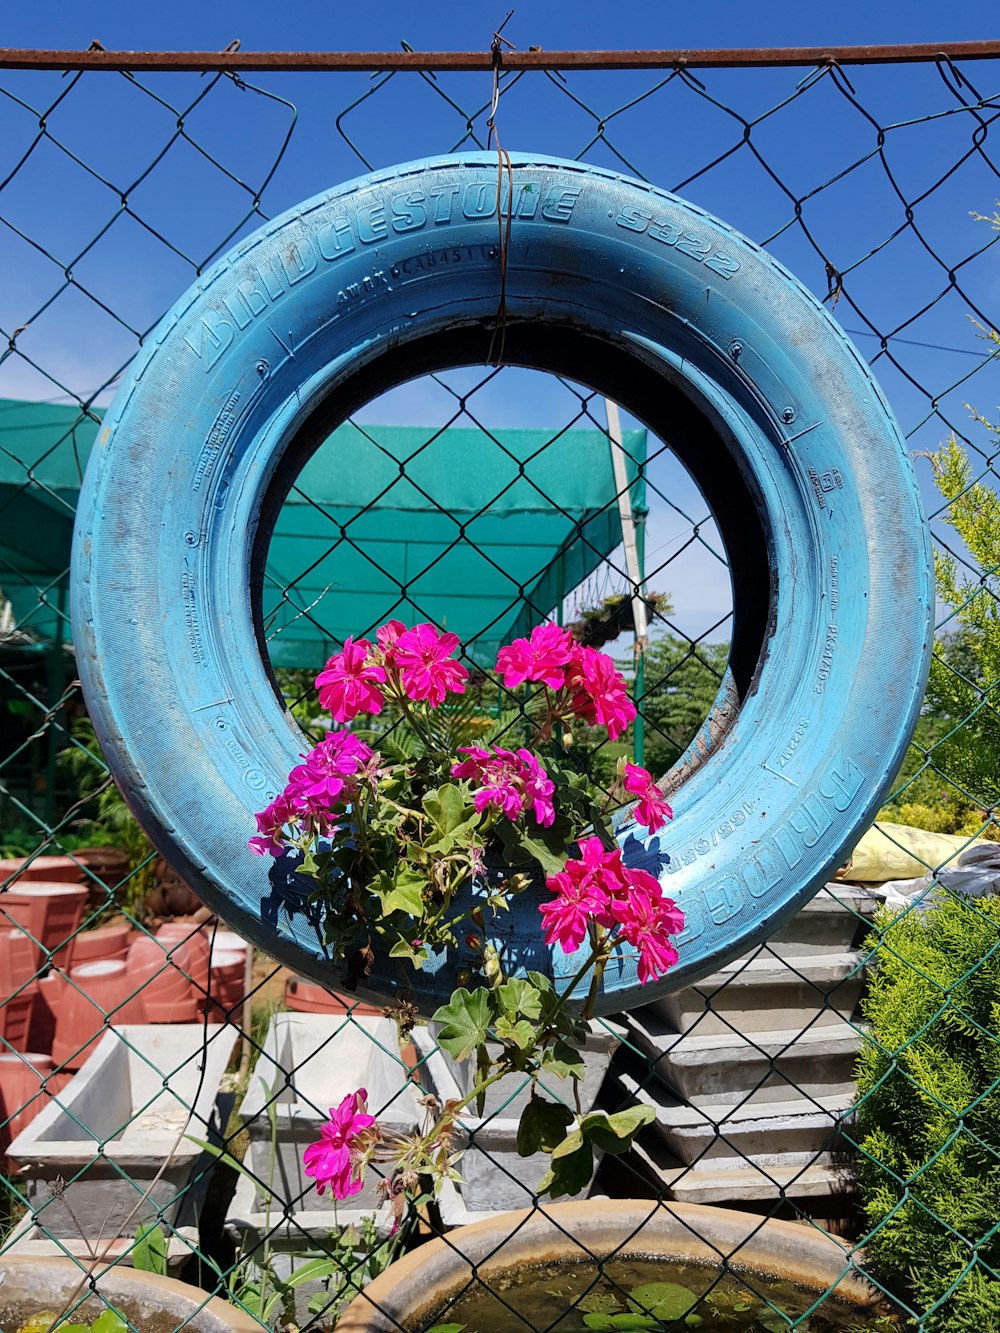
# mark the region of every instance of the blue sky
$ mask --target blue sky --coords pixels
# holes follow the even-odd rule
[[[897,366],[882,356],[873,364],[915,449],[933,448],[956,423],[965,428],[967,400],[988,416],[1000,398],[995,364],[964,386],[954,383],[981,363],[967,301],[954,291],[937,300],[957,265],[964,293],[989,320],[1000,302],[1000,247],[963,264],[991,235],[969,212],[990,213],[1000,192],[1000,178],[972,147],[975,123],[933,67],[850,70],[855,98],[888,132],[886,150],[893,180],[876,160],[826,184],[873,149],[876,130],[827,76],[795,95],[806,71],[709,71],[699,75],[703,89],[674,80],[630,110],[617,110],[662,81],[657,73],[573,74],[565,83],[532,73],[511,85],[500,107],[505,146],[577,156],[602,166],[627,164],[656,184],[675,189],[769,246],[820,297],[827,291],[824,263],[794,216],[790,199],[745,146],[705,175],[700,169],[740,141],[741,128],[725,106],[750,120],[789,97],[790,105],[754,127],[753,144],[782,184],[805,203],[803,217],[816,245],[841,271],[858,263],[834,312],[870,358],[879,351],[864,322],[910,341],[891,343]],[[261,201],[269,215],[365,169],[448,150],[465,134],[464,118],[443,100],[442,91],[483,122],[488,76],[396,77],[384,85],[366,75],[257,75],[254,95],[223,81],[184,120],[196,145],[178,140],[139,186],[134,184],[174,132],[176,113],[208,87],[198,75],[146,76],[143,92],[116,75],[90,74],[78,83],[47,119],[50,136],[0,192],[1,327],[6,335],[28,323],[17,344],[26,354],[0,363],[0,397],[86,396],[128,360],[138,340],[233,228],[246,231],[249,200],[277,157],[296,107],[296,128]],[[245,49],[397,49],[401,39],[420,49],[482,49],[509,6],[387,0],[378,5],[275,5],[181,0],[169,5],[39,0],[29,5],[3,3],[5,45],[84,48],[96,37],[107,48],[221,49],[237,36]],[[974,40],[995,36],[995,11],[983,2],[808,5],[773,2],[687,7],[579,2],[519,4],[505,32],[518,45],[548,48],[772,46]],[[564,388],[530,372],[507,372],[475,399],[478,413],[493,426],[562,425],[572,405]],[[682,628],[702,634],[728,605],[727,579],[715,558],[697,544],[652,583],[672,593]],[[61,74],[0,73],[0,158],[4,176],[37,131],[37,117],[9,95],[40,111],[68,87]],[[367,420],[433,424],[449,406],[446,393],[424,381],[366,409]],[[650,566],[683,542],[690,525],[663,503],[655,503],[649,520]],[[680,470],[663,464],[652,480],[687,513],[699,517],[697,496]],[[981,94],[1000,93],[1000,62],[965,67]],[[896,186],[909,202],[933,257],[907,226]],[[605,139],[592,143],[597,118],[609,115]],[[120,193],[126,189],[138,220],[120,212]],[[364,99],[338,130],[337,115],[358,97]],[[869,260],[863,257],[902,227],[900,234]],[[930,506],[929,469],[922,463],[922,485]],[[69,264],[78,287],[61,288]],[[946,186],[929,188],[956,166]]]

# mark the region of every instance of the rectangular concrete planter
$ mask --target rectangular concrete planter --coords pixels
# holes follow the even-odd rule
[[[233,1028],[196,1025],[126,1026],[107,1032],[85,1064],[60,1094],[14,1140],[7,1155],[22,1168],[24,1188],[37,1223],[52,1237],[112,1235],[124,1225],[126,1235],[159,1216],[171,1223],[178,1217],[184,1189],[202,1150],[186,1136],[208,1139],[217,1132],[215,1096],[238,1035]],[[58,1196],[53,1192],[58,1179],[69,1182]]]
[[[462,1179],[459,1188],[462,1206],[469,1214],[511,1210],[530,1206],[540,1182],[552,1163],[544,1152],[525,1159],[517,1153],[516,1140],[521,1113],[531,1094],[527,1076],[511,1075],[488,1089],[482,1118],[475,1114],[474,1104],[460,1116],[462,1156],[457,1167]],[[421,1058],[422,1080],[441,1102],[466,1096],[472,1086],[469,1062],[455,1062],[435,1045],[431,1028],[414,1030],[413,1038]],[[612,1057],[620,1042],[620,1029],[603,1021],[594,1021],[584,1054],[585,1074],[581,1089],[581,1103],[585,1113],[595,1104]],[[568,1080],[550,1079],[542,1091],[551,1098],[572,1102],[572,1085]],[[600,1161],[595,1159],[594,1175]]]
[[[260,1207],[252,1179],[241,1176],[226,1215],[225,1232],[234,1245],[238,1258],[245,1266],[240,1272],[247,1278],[262,1277],[265,1265],[279,1279],[286,1280],[315,1259],[330,1252],[332,1239],[349,1227],[360,1227],[366,1216],[375,1219],[379,1241],[388,1236],[392,1223],[389,1207],[355,1208],[355,1199],[336,1203],[327,1194],[321,1198],[312,1193],[306,1207],[285,1216],[279,1202],[270,1209]],[[303,1329],[315,1318],[308,1310],[310,1300],[327,1289],[322,1278],[303,1282],[294,1289],[295,1319]],[[363,1257],[360,1251],[354,1251],[357,1262]]]
[[[315,1182],[304,1174],[302,1160],[303,1149],[320,1138],[320,1126],[347,1094],[366,1088],[369,1112],[377,1117],[384,1132],[411,1133],[420,1122],[419,1091],[408,1079],[409,1070],[399,1055],[398,1029],[394,1021],[381,1017],[284,1012],[273,1017],[240,1111],[251,1137],[250,1168],[257,1178],[255,1195],[258,1212],[269,1204],[279,1215],[283,1207],[295,1213],[322,1205],[315,1193]],[[376,1172],[368,1172],[364,1191],[351,1200],[352,1207],[371,1212],[381,1203]]]

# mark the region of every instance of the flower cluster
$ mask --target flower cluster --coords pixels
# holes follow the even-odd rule
[[[623,769],[623,787],[625,792],[638,798],[635,813],[636,821],[651,832],[657,832],[672,816],[672,810],[647,769],[625,762]]]
[[[427,622],[408,629],[399,621],[393,620],[377,630],[377,647],[365,639],[353,640],[349,635],[341,652],[331,657],[316,679],[320,703],[336,721],[349,722],[362,713],[377,714],[382,711],[386,694],[440,706],[448,693],[464,693],[469,673],[465,667],[450,658],[460,643],[457,635],[438,631]]]
[[[493,747],[493,751],[473,746],[461,746],[458,752],[468,755],[467,759],[452,766],[451,775],[475,782],[474,808],[481,815],[488,805],[495,805],[512,821],[516,821],[529,804],[538,825],[549,827],[554,823],[555,815],[553,796],[555,785],[534,755],[523,747],[515,753],[499,747]]]
[[[330,1108],[330,1119],[322,1124],[320,1140],[307,1146],[303,1154],[304,1173],[317,1181],[317,1194],[321,1195],[328,1186],[336,1199],[346,1199],[359,1193],[363,1186],[363,1160],[372,1128],[377,1124],[375,1118],[366,1112],[367,1094],[364,1088],[346,1096],[337,1108]]]
[[[353,733],[344,731],[333,733],[302,758],[304,762],[292,769],[285,789],[264,811],[256,815],[258,835],[249,841],[250,849],[259,855],[279,856],[288,846],[288,827],[303,826],[316,836],[329,837],[336,830],[332,818],[332,807],[353,795],[358,777],[363,774],[373,776],[374,751]]]
[[[557,695],[552,711],[556,717],[578,716],[590,726],[601,725],[606,727],[610,739],[614,741],[635,718],[637,710],[627,696],[625,682],[611,658],[595,649],[576,643],[569,630],[544,623],[533,630],[528,638],[520,638],[499,651],[496,668],[506,688],[513,689],[526,682],[540,682]]]
[[[663,897],[660,882],[649,872],[624,866],[620,847],[608,852],[597,837],[580,840],[581,859],[568,859],[564,870],[546,879],[549,889],[557,895],[554,901],[540,905],[547,945],[558,943],[566,954],[577,951],[590,930],[598,928],[633,945],[639,952],[638,975],[642,985],[659,977],[677,962],[678,955],[669,937],[683,930],[684,915],[672,900]]]

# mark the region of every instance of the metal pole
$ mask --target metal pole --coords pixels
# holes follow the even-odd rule
[[[235,44],[225,51],[106,51],[98,45],[87,51],[56,49],[0,49],[0,68],[27,69],[138,71],[291,71],[332,70],[352,72],[416,70],[489,71],[493,66],[492,52],[417,52],[243,51]],[[580,51],[504,50],[504,70],[607,70],[760,67],[813,67],[831,65],[891,64],[990,59],[1000,57],[1000,40],[822,47]]]

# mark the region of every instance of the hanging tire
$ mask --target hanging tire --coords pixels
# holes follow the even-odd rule
[[[690,755],[663,845],[671,857],[663,882],[687,914],[680,964],[661,987],[639,988],[632,960],[606,971],[602,1011],[623,1009],[690,982],[761,940],[817,890],[874,815],[900,761],[921,703],[931,643],[932,570],[918,493],[897,426],[867,366],[819,303],[766,253],[699,209],[647,185],[577,163],[517,156],[507,268],[504,360],[572,376],[619,400],[666,441],[699,481],[727,547],[734,585],[732,674],[739,706],[708,727],[699,754]],[[476,154],[415,162],[354,181],[298,206],[242,242],[189,290],[145,342],[102,425],[80,499],[72,568],[74,639],[87,702],[113,773],[155,844],[212,908],[265,951],[309,977],[342,988],[345,979],[326,955],[320,923],[277,883],[270,861],[246,850],[254,814],[278,792],[304,744],[265,666],[259,592],[270,529],[293,479],[332,426],[381,391],[426,370],[484,362],[496,335],[500,274],[494,157]],[[367,997],[404,990],[426,1011],[451,992],[460,957],[415,973],[404,965],[368,980]],[[523,929],[537,932],[537,916],[526,902]],[[635,827],[620,830],[636,858]],[[558,948],[552,969],[566,975]]]

